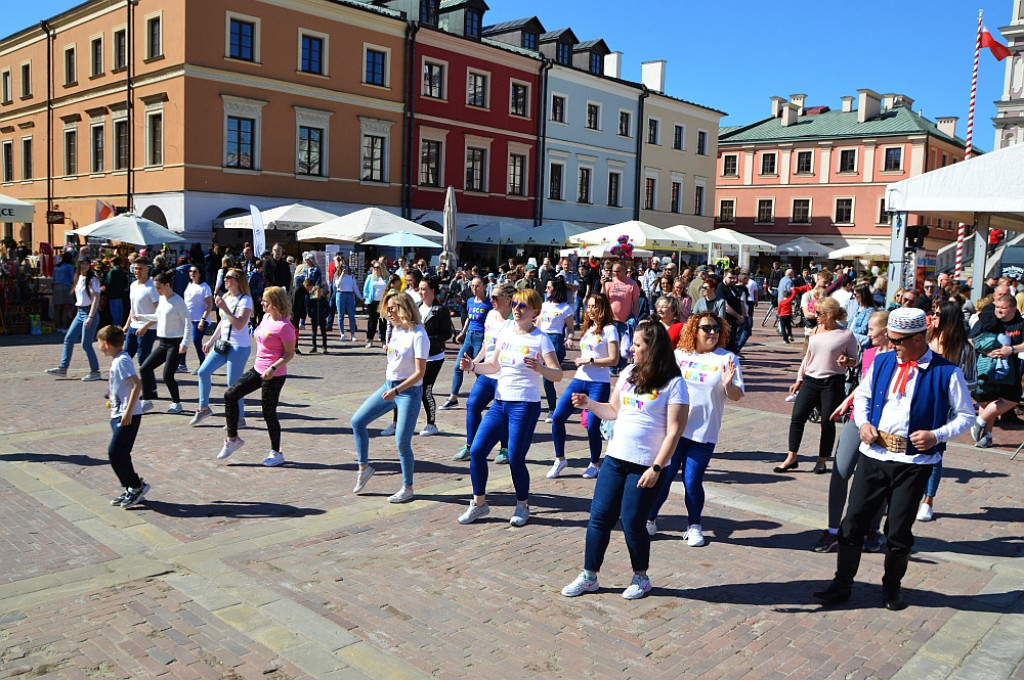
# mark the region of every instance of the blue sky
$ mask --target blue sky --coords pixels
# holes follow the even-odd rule
[[[906,94],[915,100],[914,108],[932,120],[945,115],[959,115],[958,135],[965,136],[978,9],[982,9],[990,32],[1010,23],[1013,0],[872,0],[775,3],[758,0],[718,0],[712,3],[689,0],[639,0],[628,7],[620,0],[489,0],[485,24],[536,14],[548,30],[570,26],[580,40],[603,38],[612,50],[624,52],[623,78],[640,80],[640,61],[667,59],[667,93],[727,112],[723,125],[742,125],[768,116],[770,96],[807,93],[809,106],[825,104],[838,109],[842,95],[855,95],[858,88]],[[984,150],[992,149],[994,100],[1001,98],[1005,69],[986,49],[981,56],[974,143]],[[76,0],[35,0],[23,3],[9,0],[5,3],[0,34],[6,35],[79,4]]]

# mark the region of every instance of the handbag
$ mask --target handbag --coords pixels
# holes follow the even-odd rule
[[[217,340],[213,345],[214,352],[220,355],[225,355],[230,352],[231,346],[229,342],[233,326],[229,322],[229,329],[226,338]],[[237,310],[238,302],[232,310],[232,316],[234,316]]]

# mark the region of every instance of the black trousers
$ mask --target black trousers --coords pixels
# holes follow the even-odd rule
[[[807,419],[816,405],[819,409],[821,414],[821,435],[819,445],[819,457],[826,458],[831,455],[835,440],[835,423],[828,418],[844,399],[845,385],[845,374],[841,374],[823,379],[805,376],[794,403],[789,432],[789,450],[798,454]]]
[[[238,400],[257,390],[261,390],[261,405],[262,413],[270,438],[272,450],[280,452],[281,427],[277,415],[277,409],[281,391],[288,376],[275,377],[268,381],[264,381],[260,373],[254,368],[250,368],[233,384],[227,390],[224,397],[228,436],[233,438],[237,436],[237,426],[240,415],[238,407]]]
[[[148,371],[152,372],[163,364],[163,380],[169,392],[173,403],[180,402],[180,393],[175,377],[175,373],[178,366],[179,348],[182,342],[182,338],[158,338],[158,344],[140,367],[140,373],[144,375]]]
[[[373,342],[375,335],[378,331],[382,342],[386,342],[386,319],[380,316],[378,310],[378,301],[367,302],[368,319],[367,328],[367,342]]]
[[[422,387],[422,403],[427,419],[427,424],[435,424],[436,410],[436,404],[433,392],[433,387],[443,364],[444,360],[426,361],[426,369]]]
[[[860,453],[854,474],[847,512],[840,527],[839,541],[842,545],[857,546],[862,545],[864,535],[872,527],[871,523],[882,504],[888,502],[888,513],[884,528],[889,553],[896,555],[909,555],[914,542],[912,527],[933,466],[929,464],[898,463],[878,460]]]
[[[792,325],[792,315],[778,316],[780,328],[780,332],[783,338],[791,342],[793,340]]]
[[[112,435],[108,448],[108,459],[123,488],[140,488],[142,481],[134,469],[131,457],[131,453],[137,436],[141,421],[141,416],[134,416],[129,426],[122,426],[120,417],[111,419],[110,423]]]
[[[317,333],[321,335],[323,347],[326,352],[327,349],[327,330],[328,326],[324,320],[319,320],[315,317],[311,317],[311,322],[312,348],[317,350]]]

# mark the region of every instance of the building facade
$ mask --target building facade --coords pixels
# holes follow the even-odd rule
[[[1010,25],[1001,27],[1000,31],[1007,42],[1007,46],[1011,52],[1011,56],[1006,60],[1004,88],[1001,99],[995,102],[996,114],[993,123],[995,130],[994,149],[1002,148],[1013,144],[1024,143],[1024,0],[1014,0],[1012,17]]]

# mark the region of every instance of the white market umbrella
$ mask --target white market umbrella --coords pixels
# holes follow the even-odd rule
[[[610,252],[619,244],[617,243],[607,243],[592,245],[583,245],[572,248],[563,249],[559,251],[559,256],[566,257],[574,255],[578,257],[592,257],[600,259],[610,258],[615,259],[619,258],[618,253]],[[653,251],[639,248],[634,248],[631,254],[631,258],[645,258],[653,256]]]
[[[32,222],[34,218],[35,206],[31,203],[15,198],[0,194],[0,222],[20,222],[27,223]]]
[[[297,230],[323,223],[336,217],[335,214],[300,203],[294,203],[271,208],[260,212],[265,229],[290,230]],[[225,219],[224,228],[241,229],[252,229],[253,225],[252,215],[247,214]]]
[[[454,272],[457,268],[458,259],[456,250],[457,246],[457,207],[454,188],[450,184],[447,188],[443,210],[443,223],[442,242],[443,246],[441,258],[449,272]]]
[[[776,249],[776,253],[781,256],[819,258],[826,257],[829,251],[827,247],[805,236],[797,238],[780,245]]]
[[[864,242],[852,244],[840,249],[834,250],[828,253],[828,258],[834,260],[861,259],[873,260],[882,259],[888,260],[890,253],[890,248],[889,244],[876,241],[864,241]]]
[[[531,229],[524,229],[520,237],[516,240],[515,245],[543,245],[563,247],[569,244],[572,237],[585,232],[589,229],[567,221],[553,221]]]
[[[728,228],[717,228],[706,233],[707,237],[715,244],[746,248],[751,252],[776,252],[776,247],[772,244],[767,242]]]
[[[580,233],[570,238],[570,243],[581,245],[596,245],[604,243],[615,244],[621,235],[629,236],[629,242],[636,248],[642,248],[662,250],[678,250],[694,247],[696,244],[680,236],[640,221],[632,220]]]
[[[469,227],[459,231],[459,241],[482,244],[494,244],[505,245],[519,243],[519,240],[527,230],[508,220],[498,220]]]
[[[391,233],[403,231],[435,241],[441,242],[443,234],[379,208],[373,207],[353,212],[298,231],[295,238],[300,241],[325,241],[358,243]]]
[[[441,245],[417,235],[404,231],[400,231],[384,235],[362,243],[362,245],[369,245],[400,248],[402,251],[408,250],[425,248],[436,249],[442,249]]]
[[[99,239],[103,239],[138,245],[150,245],[186,242],[184,238],[162,225],[131,213],[124,213],[77,229],[72,232],[78,235]]]

